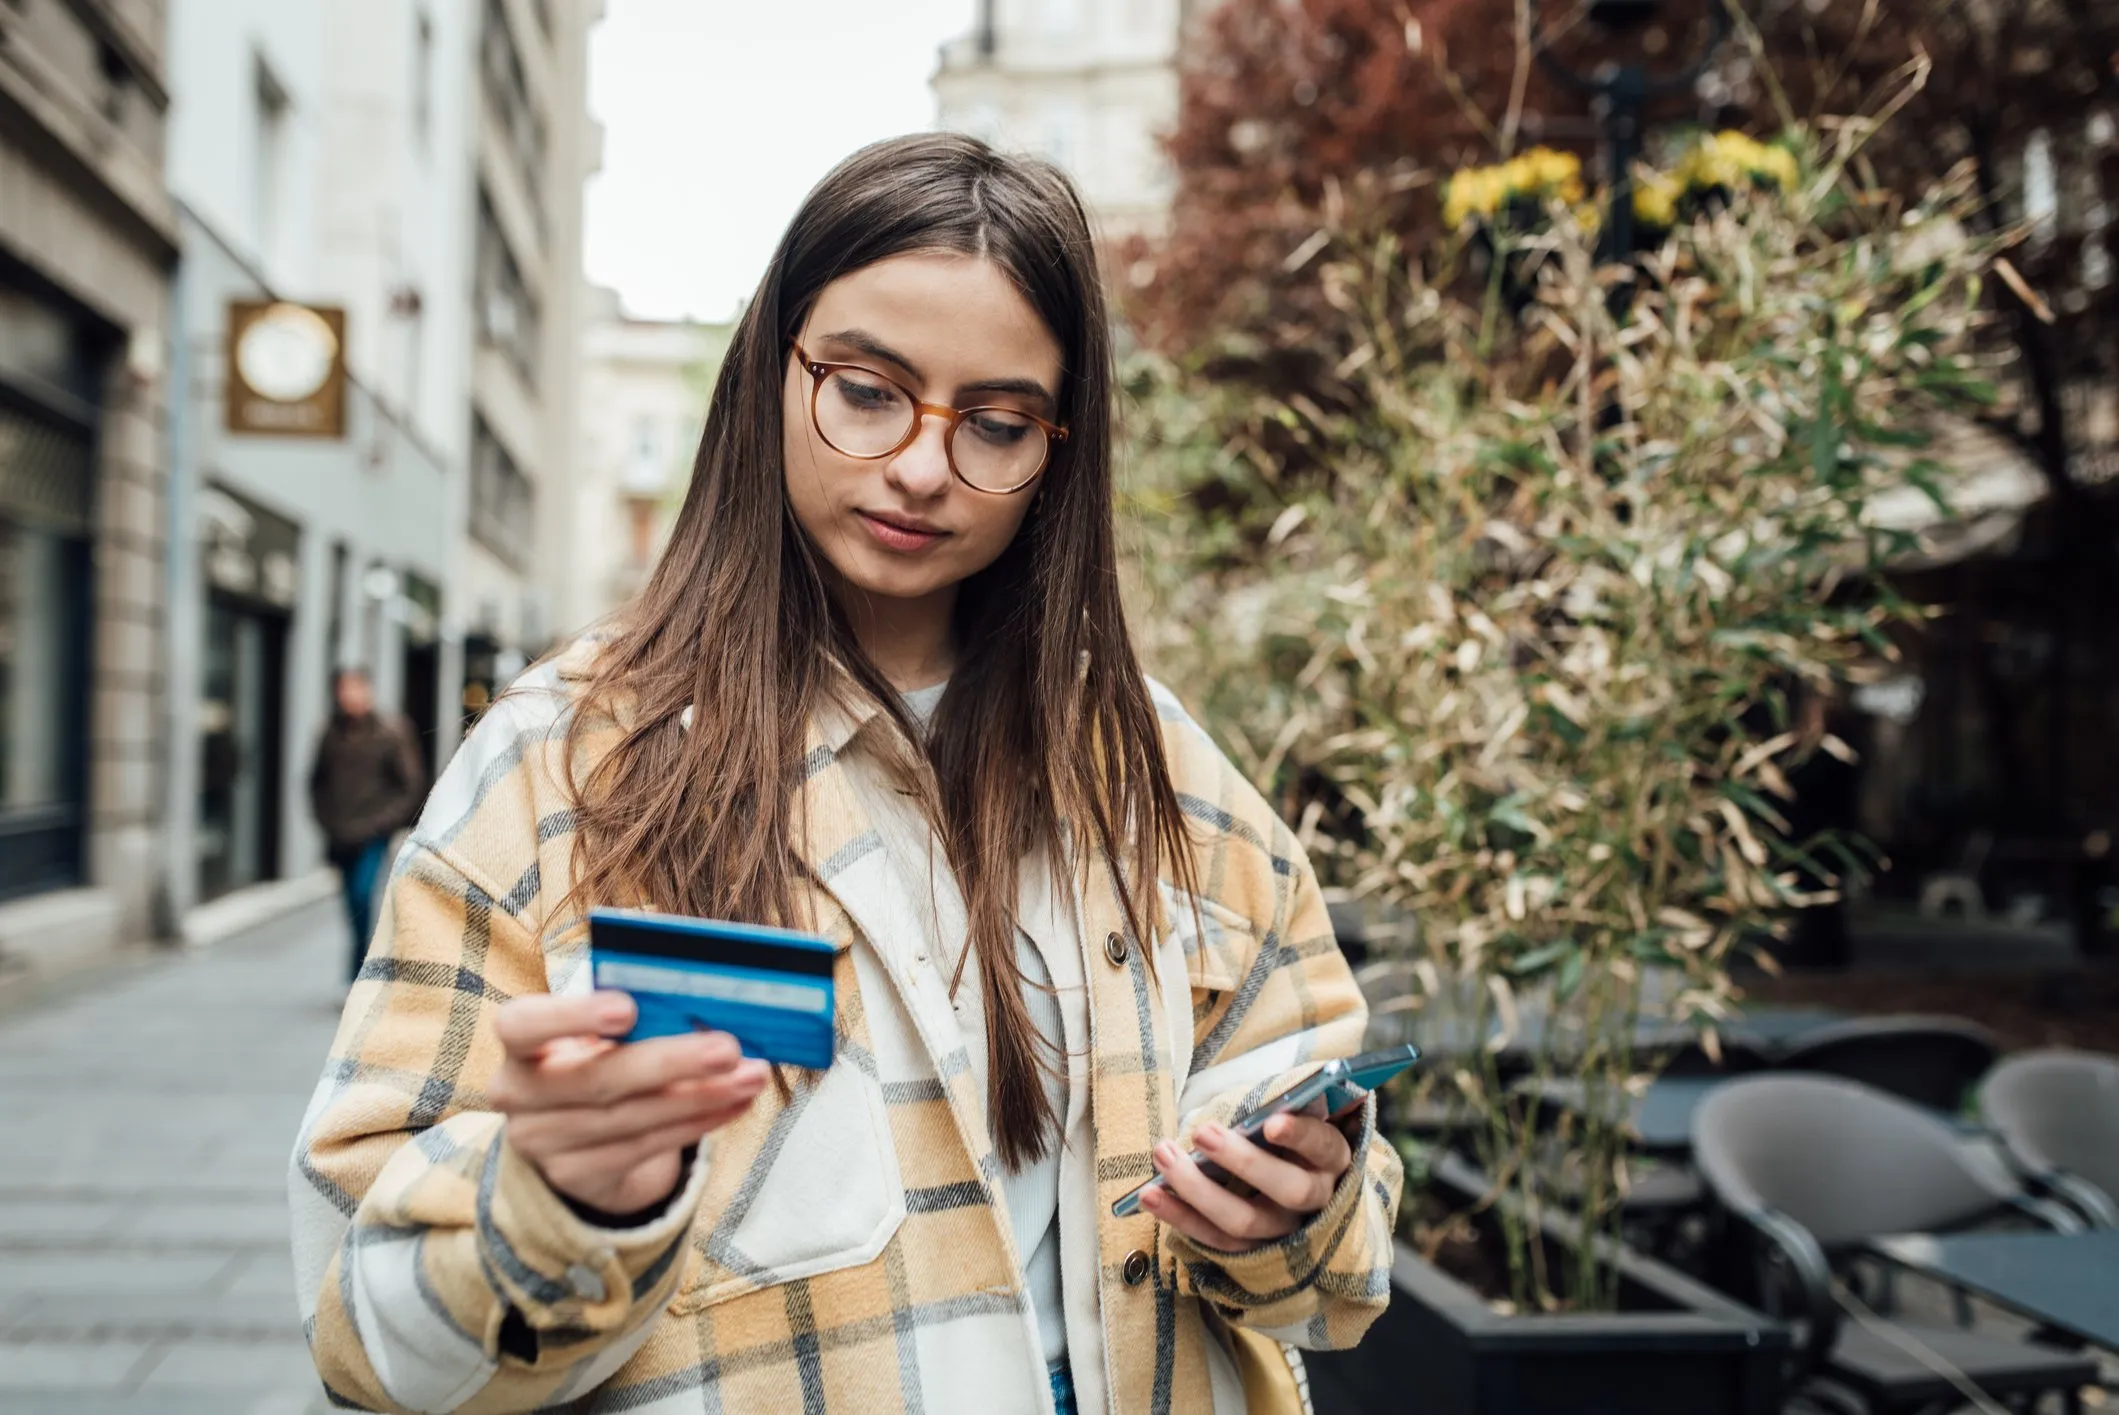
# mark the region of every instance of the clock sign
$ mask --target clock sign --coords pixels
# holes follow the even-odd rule
[[[273,301],[235,301],[229,305],[226,383],[226,419],[229,432],[319,438],[344,436],[345,372],[343,309]]]

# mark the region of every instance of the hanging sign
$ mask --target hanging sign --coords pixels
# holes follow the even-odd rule
[[[345,314],[343,308],[301,305],[283,301],[231,301],[228,308],[225,422],[230,433],[335,439],[344,437],[347,374],[344,347]]]

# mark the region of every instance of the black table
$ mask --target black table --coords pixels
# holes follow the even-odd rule
[[[1778,1055],[1810,1034],[1824,1027],[1848,1020],[1850,1014],[1829,1007],[1799,1006],[1742,1009],[1722,1029],[1722,1036],[1729,1041],[1750,1046],[1771,1055]]]
[[[1874,1239],[1866,1246],[1879,1257],[1957,1289],[1973,1293],[2024,1318],[2107,1350],[2119,1352],[2119,1230],[2099,1230],[2084,1233],[2008,1232],[1949,1236],[1903,1235]]]
[[[1642,1096],[1625,1098],[1627,1131],[1634,1146],[1645,1152],[1677,1155],[1691,1151],[1691,1117],[1708,1092],[1727,1081],[1724,1077],[1704,1076],[1663,1078],[1653,1082]],[[1586,1086],[1575,1078],[1557,1078],[1534,1088],[1544,1103],[1579,1114],[1588,1110]]]
[[[1500,1034],[1499,1023],[1489,1016],[1485,1035],[1476,1033],[1473,1012],[1442,1001],[1424,1010],[1396,1014],[1395,1026],[1375,1026],[1369,1044],[1379,1046],[1398,1041],[1416,1041],[1431,1060],[1468,1057],[1487,1046]],[[1731,1045],[1747,1047],[1774,1058],[1817,1029],[1845,1020],[1848,1014],[1822,1006],[1744,1009],[1719,1026],[1720,1036]],[[1635,1028],[1631,1040],[1634,1053],[1645,1060],[1650,1054],[1674,1052],[1698,1040],[1701,1028],[1660,1019],[1643,1019]],[[1501,1055],[1526,1060],[1548,1046],[1550,1021],[1541,1008],[1524,1005],[1516,1029]]]
[[[1707,1075],[1666,1077],[1653,1081],[1642,1096],[1626,1098],[1628,1135],[1634,1147],[1646,1153],[1673,1156],[1688,1154],[1692,1146],[1692,1120],[1699,1106],[1713,1090],[1741,1077]],[[1587,1094],[1585,1085],[1576,1078],[1557,1078],[1534,1088],[1545,1103],[1579,1114],[1587,1111]],[[1977,1123],[1964,1117],[1930,1111],[1933,1116],[1964,1136],[1983,1133]],[[1753,1076],[1772,1074],[1754,1071]]]

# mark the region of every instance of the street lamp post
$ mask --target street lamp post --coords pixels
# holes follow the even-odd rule
[[[1708,0],[1711,33],[1697,60],[1680,73],[1653,75],[1642,62],[1610,63],[1587,75],[1562,63],[1554,54],[1540,25],[1540,0],[1528,0],[1531,45],[1541,66],[1557,81],[1576,92],[1588,94],[1603,121],[1611,207],[1604,239],[1607,258],[1622,261],[1635,252],[1632,168],[1640,154],[1646,110],[1650,101],[1689,89],[1703,73],[1729,31],[1730,21],[1723,0]],[[1631,41],[1661,15],[1664,0],[1589,0],[1584,14],[1589,23],[1616,38]]]

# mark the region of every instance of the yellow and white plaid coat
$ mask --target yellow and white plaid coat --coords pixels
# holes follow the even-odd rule
[[[802,809],[814,926],[837,943],[838,1059],[714,1134],[667,1215],[638,1229],[602,1230],[578,1218],[511,1147],[482,1089],[501,1059],[492,1014],[513,995],[587,989],[585,921],[559,912],[574,839],[561,753],[578,659],[546,667],[493,708],[456,755],[394,869],[379,928],[295,1147],[290,1179],[297,1288],[317,1368],[338,1403],[368,1410],[750,1412],[1051,1412],[1052,1404],[984,1108],[941,985],[901,969],[869,941],[912,926],[914,900],[877,839],[849,764],[879,712],[824,712],[812,726]],[[1385,1305],[1400,1166],[1365,1117],[1349,1172],[1324,1211],[1287,1239],[1238,1256],[1201,1249],[1147,1215],[1112,1218],[1109,1204],[1151,1174],[1151,1145],[1257,1100],[1361,1043],[1366,1015],[1304,853],[1266,804],[1166,693],[1156,690],[1169,764],[1196,843],[1198,911],[1167,889],[1154,967],[1129,937],[1103,860],[1073,864],[1091,1043],[1070,1078],[1090,1105],[1094,1155],[1064,1154],[1059,1215],[1071,1361],[1082,1411],[1228,1413],[1266,1390],[1293,1402],[1301,1349],[1351,1346]]]

